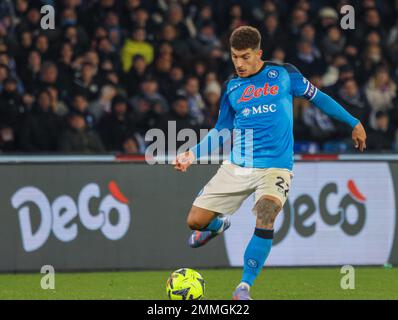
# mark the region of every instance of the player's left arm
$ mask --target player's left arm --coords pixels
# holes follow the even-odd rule
[[[291,82],[291,93],[295,96],[304,97],[329,116],[335,119],[348,124],[352,129],[352,137],[355,147],[359,149],[362,152],[366,147],[366,133],[363,126],[358,119],[354,117],[348,112],[341,105],[328,95],[317,88],[304,77],[294,66],[288,64],[284,66],[288,70]]]
[[[328,95],[316,88],[316,92],[315,95],[311,101],[314,105],[328,115],[336,119],[346,123],[351,126],[352,130],[352,138],[354,142],[355,148],[357,148],[362,152],[366,147],[366,134],[365,130],[363,126],[358,119],[354,117],[341,106],[341,105]]]

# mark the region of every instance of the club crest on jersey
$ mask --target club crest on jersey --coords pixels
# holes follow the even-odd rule
[[[271,69],[273,70],[268,71],[267,76],[272,79],[273,79],[277,78],[279,74],[277,70]]]
[[[244,108],[242,111],[242,115],[246,117],[248,117],[250,115],[251,111],[248,107]]]
[[[263,87],[256,88],[254,85],[250,85],[245,88],[243,92],[241,97],[237,100],[237,103],[250,101],[254,98],[258,98],[262,96],[273,95],[277,95],[279,90],[279,86],[275,85],[269,87],[269,83],[265,83]]]

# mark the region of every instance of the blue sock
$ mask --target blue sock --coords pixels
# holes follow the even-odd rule
[[[274,230],[270,230],[258,228],[255,228],[254,233],[245,251],[244,256],[244,265],[243,274],[241,282],[244,282],[252,286],[254,281],[262,269],[271,249]]]
[[[205,227],[199,230],[202,231],[208,231],[217,232],[221,227],[223,223],[223,219],[222,221],[219,217],[216,217]]]

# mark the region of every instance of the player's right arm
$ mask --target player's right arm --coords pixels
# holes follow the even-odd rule
[[[234,122],[235,112],[230,103],[226,88],[228,87],[225,83],[223,90],[221,98],[219,114],[217,122],[214,128],[210,130],[206,136],[196,145],[189,150],[183,153],[179,154],[173,162],[174,168],[179,171],[185,172],[188,168],[195,160],[200,158],[204,154],[201,154],[201,150],[208,150],[208,146],[210,146],[209,152],[212,153],[220,145],[210,142],[218,140],[219,132],[224,129],[232,130],[234,126],[233,124]]]

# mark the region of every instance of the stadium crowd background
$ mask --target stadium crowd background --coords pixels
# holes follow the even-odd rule
[[[398,0],[329,1],[291,0],[200,1],[188,0],[173,1],[163,0],[63,0],[55,1],[0,0],[0,152],[47,153],[57,152],[94,153],[108,152],[143,153],[145,149],[144,134],[150,128],[167,129],[167,121],[176,120],[178,130],[184,128],[212,128],[217,120],[219,101],[223,83],[233,71],[229,53],[228,38],[233,28],[249,24],[259,28],[262,35],[263,59],[292,63],[314,84],[337,100],[366,126],[368,134],[368,150],[391,152],[397,151],[398,105],[397,85],[398,71]],[[295,99],[294,103],[296,152],[351,152],[350,128],[334,121],[303,99]],[[355,30],[342,30],[340,26],[340,6],[351,3],[356,9]],[[53,4],[56,14],[55,30],[42,30],[40,5]]]

